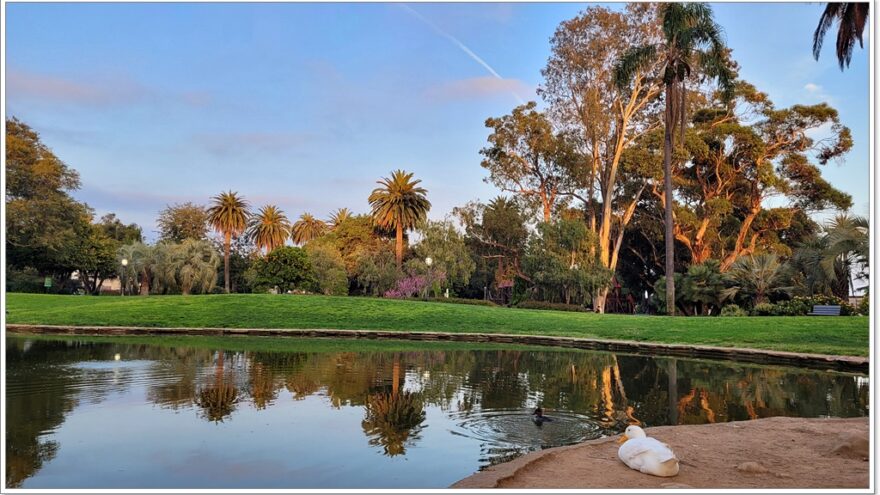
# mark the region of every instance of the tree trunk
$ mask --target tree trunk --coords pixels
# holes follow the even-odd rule
[[[150,279],[148,270],[145,268],[142,273],[142,277],[140,283],[140,287],[139,292],[141,296],[145,296],[149,295],[149,291],[150,287],[149,279]]]
[[[229,261],[231,246],[231,234],[226,232],[225,239],[224,264],[224,285],[225,293],[229,294],[230,290],[230,274]]]
[[[666,84],[666,101],[664,147],[664,177],[665,203],[665,271],[667,315],[674,316],[675,312],[674,260],[673,209],[672,170],[671,164],[673,128],[675,124],[672,113],[674,98],[673,84]]]
[[[606,286],[606,288],[600,289],[594,300],[593,307],[594,312],[601,313],[605,313],[605,307],[607,299],[607,295],[609,290]]]
[[[399,270],[402,266],[403,248],[403,232],[402,225],[398,224],[396,230],[396,257],[397,267]]]

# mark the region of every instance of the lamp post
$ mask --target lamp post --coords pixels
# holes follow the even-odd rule
[[[428,273],[427,278],[428,286],[425,293],[425,298],[427,301],[429,292],[433,288],[433,284],[432,269],[431,269],[433,262],[433,260],[430,256],[425,258],[425,263],[428,268]]]
[[[123,258],[121,261],[122,269],[120,275],[121,292],[121,296],[124,296],[125,290],[125,271],[128,264],[128,262],[127,258]]]

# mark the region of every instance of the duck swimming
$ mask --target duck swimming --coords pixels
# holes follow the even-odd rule
[[[653,438],[647,437],[643,429],[634,425],[630,425],[626,429],[620,440],[621,445],[618,452],[619,458],[630,468],[650,475],[665,477],[669,477],[677,475],[679,471],[679,461],[669,446]]]
[[[546,422],[550,422],[554,420],[549,417],[543,415],[543,409],[538,406],[532,414],[533,418],[531,419],[539,426]]]

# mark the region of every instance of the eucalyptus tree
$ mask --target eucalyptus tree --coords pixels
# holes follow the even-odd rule
[[[189,202],[178,204],[168,205],[160,212],[157,221],[159,228],[160,240],[175,242],[181,242],[185,239],[206,239],[209,227],[207,207]]]
[[[569,171],[569,181],[559,194],[581,201],[586,211],[587,225],[597,238],[596,250],[600,263],[612,273],[616,271],[624,233],[642,197],[647,179],[634,167],[626,167],[623,162],[624,152],[643,135],[661,125],[657,101],[662,87],[659,76],[661,61],[635,67],[625,85],[617,85],[613,65],[633,46],[654,45],[661,41],[661,33],[656,18],[656,7],[649,4],[629,4],[620,12],[597,6],[589,7],[578,17],[561,23],[551,40],[551,55],[543,71],[544,81],[538,92],[548,104],[548,115],[556,129],[570,136],[576,149],[576,162]],[[604,311],[605,290],[600,290],[596,298],[596,310]]]
[[[250,218],[247,234],[250,241],[252,241],[257,249],[265,249],[267,253],[284,244],[289,235],[290,229],[290,225],[283,211],[274,205],[268,205],[261,208],[259,212]]]
[[[858,40],[859,44],[863,49],[863,34],[869,13],[870,2],[858,2],[848,3],[828,2],[825,8],[813,36],[813,53],[815,60],[819,59],[824,38],[828,30],[835,21],[839,23],[836,44],[836,53],[840,69],[844,70],[844,66],[849,67],[852,57],[855,41]]]
[[[238,193],[230,190],[212,198],[212,203],[208,210],[208,221],[212,228],[223,235],[224,239],[224,291],[229,294],[230,286],[229,260],[232,238],[237,237],[245,232],[250,214],[248,202],[241,198]]]
[[[791,247],[807,238],[815,227],[808,214],[828,209],[848,209],[851,204],[851,196],[837,189],[821,176],[821,166],[841,158],[852,146],[850,130],[841,124],[837,111],[824,103],[813,105],[794,105],[788,108],[776,109],[768,96],[744,81],[738,81],[732,106],[717,98],[696,110],[682,146],[677,147],[679,156],[688,158],[686,162],[672,171],[677,190],[673,219],[673,237],[689,254],[691,264],[701,264],[710,259],[720,259],[722,272],[728,270],[739,258],[763,251],[775,252],[783,256],[791,256]],[[659,133],[654,133],[630,150],[631,158],[649,175],[655,178],[649,190],[658,201],[664,201],[666,192],[656,185],[665,173]],[[768,206],[767,199],[785,199],[774,206]]]
[[[291,237],[294,244],[303,245],[312,240],[322,236],[327,230],[327,224],[323,221],[314,217],[309,213],[303,213],[300,217],[298,221],[293,224],[291,228]]]
[[[666,274],[674,273],[673,195],[672,174],[673,135],[677,127],[681,134],[681,141],[684,141],[687,95],[686,81],[699,73],[717,80],[723,97],[728,100],[733,96],[735,72],[728,57],[728,50],[722,39],[721,28],[713,21],[711,8],[708,4],[696,3],[665,3],[660,5],[658,12],[662,33],[662,40],[658,43],[652,43],[633,47],[615,63],[615,78],[619,87],[626,87],[638,71],[655,65],[659,59],[663,65],[661,71],[665,94],[664,131],[664,199]],[[674,277],[666,276],[666,291],[668,314],[673,316],[675,297]]]
[[[371,213],[374,224],[380,228],[394,229],[396,242],[395,249],[397,267],[401,268],[403,256],[403,231],[412,230],[425,221],[426,217],[431,205],[426,196],[427,189],[417,186],[422,180],[413,180],[413,173],[407,173],[401,169],[392,172],[390,178],[383,178],[376,182],[381,185],[372,191],[368,199],[371,206]]]
[[[545,223],[550,221],[552,211],[563,194],[572,189],[571,182],[574,176],[572,169],[577,160],[572,140],[564,134],[554,131],[552,124],[544,113],[537,111],[535,102],[530,102],[514,109],[510,115],[486,119],[486,127],[493,129],[488,139],[490,145],[479,151],[484,157],[480,165],[490,173],[486,180],[503,191],[513,193],[540,203]]]

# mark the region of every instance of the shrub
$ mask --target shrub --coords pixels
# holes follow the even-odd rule
[[[752,315],[757,316],[768,316],[773,315],[776,310],[775,305],[770,303],[761,303],[756,305],[752,310]]]
[[[748,312],[741,308],[735,304],[728,304],[721,309],[720,316],[723,317],[743,317],[748,316]]]
[[[412,275],[399,280],[394,288],[385,292],[384,297],[389,298],[402,299],[414,297],[414,296],[423,294],[427,290],[429,283],[427,277],[416,275]]]
[[[773,315],[778,316],[803,316],[810,312],[812,308],[812,304],[804,298],[799,298],[797,297],[790,300],[780,301],[775,304],[774,307]]]
[[[344,262],[342,257],[334,247],[327,244],[320,244],[316,243],[313,245],[307,245],[306,250],[312,265],[312,272],[316,281],[317,288],[319,292],[325,295],[348,295],[349,283]]]
[[[591,311],[582,306],[573,304],[557,303],[542,301],[527,300],[519,302],[516,306],[517,308],[524,309],[552,310],[559,311],[582,312],[587,312]]]
[[[277,286],[282,293],[292,289],[313,288],[316,284],[312,272],[311,262],[302,248],[285,246],[274,250],[265,257],[257,260],[253,265],[254,273],[254,287],[264,291]]]
[[[869,312],[870,298],[868,295],[865,295],[855,309],[856,309],[857,314],[865,316],[869,316]]]
[[[432,302],[454,304],[459,304],[481,306],[491,307],[495,307],[498,305],[493,302],[489,300],[477,299],[472,299],[453,297],[448,298],[442,297],[437,298],[433,298],[427,301]]]
[[[44,285],[44,277],[40,276],[33,268],[28,268],[23,270],[11,269],[6,271],[6,292],[13,292],[40,293],[46,292]]]

